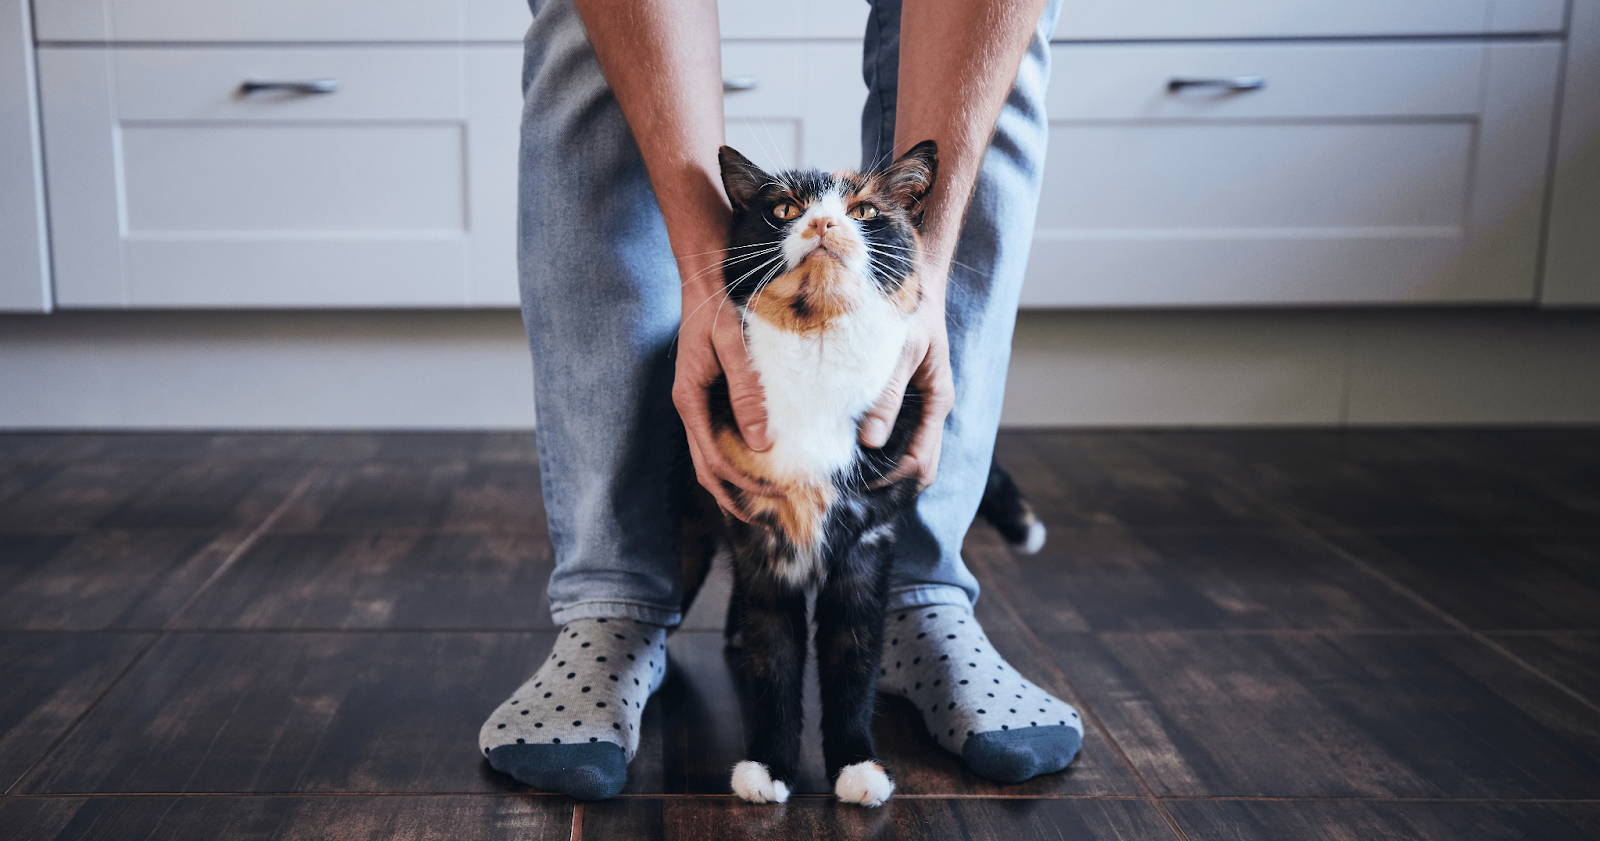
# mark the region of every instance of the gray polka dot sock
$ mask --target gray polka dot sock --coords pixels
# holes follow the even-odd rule
[[[880,690],[907,698],[919,708],[926,727],[942,747],[961,756],[976,773],[999,782],[1014,783],[1065,768],[1077,754],[1082,742],[1082,725],[1076,709],[1023,678],[995,651],[970,611],[962,607],[941,605],[891,611],[886,619],[885,643],[880,675]]]
[[[490,715],[480,730],[480,747],[492,767],[538,789],[560,791],[585,801],[614,797],[626,784],[626,768],[638,749],[640,719],[647,699],[661,683],[666,668],[665,628],[633,619],[577,619],[562,629],[549,657],[536,673]]]

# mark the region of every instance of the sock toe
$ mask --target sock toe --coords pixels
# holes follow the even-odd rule
[[[577,799],[593,801],[607,799],[619,793],[625,785],[627,761],[623,747],[612,743],[600,742],[574,745],[536,744],[510,744],[491,749],[486,756],[491,767],[537,789],[562,792]]]
[[[978,733],[968,738],[962,750],[962,757],[975,772],[989,779],[1003,783],[1018,783],[1042,774],[1052,773],[1066,768],[1079,752],[1082,740],[1081,731],[1071,726],[1042,726]]]

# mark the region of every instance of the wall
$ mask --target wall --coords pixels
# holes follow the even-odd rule
[[[1004,417],[1007,426],[1600,423],[1600,311],[1489,310],[1025,312],[1019,321]],[[396,428],[527,427],[532,425],[531,368],[516,312],[60,313],[50,316],[0,316],[0,428],[77,427],[156,428]]]

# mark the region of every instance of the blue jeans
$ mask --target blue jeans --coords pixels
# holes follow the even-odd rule
[[[523,316],[533,355],[541,474],[556,563],[548,590],[556,623],[589,617],[628,617],[671,627],[681,621],[680,529],[685,483],[693,475],[684,434],[670,396],[674,370],[669,354],[680,318],[679,276],[643,161],[571,0],[531,0],[535,19],[526,41],[520,175],[519,263]],[[1044,96],[1049,70],[1048,40],[1060,2],[1052,0],[1036,31],[986,153],[949,278],[947,314],[957,402],[947,421],[937,481],[908,513],[894,564],[891,607],[975,603],[980,588],[960,558],[961,544],[982,496],[997,430],[1018,299],[1033,230],[1047,135]],[[863,162],[877,161],[893,144],[900,13],[898,0],[875,0],[865,38],[864,75],[869,91],[862,119]]]

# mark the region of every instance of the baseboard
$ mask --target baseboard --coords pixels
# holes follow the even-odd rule
[[[1600,423],[1600,311],[1460,310],[1024,312],[1019,318],[1003,422],[1009,427],[1118,426],[1283,426]],[[519,318],[512,310],[460,312],[59,313],[48,316],[0,316],[0,428],[527,428],[534,425],[531,368]]]

